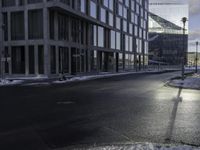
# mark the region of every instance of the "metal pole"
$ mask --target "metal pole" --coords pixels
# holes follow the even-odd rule
[[[198,71],[198,44],[199,44],[197,40],[196,45],[196,74]]]
[[[183,17],[181,21],[183,22],[183,54],[184,54],[182,58],[182,80],[184,80],[185,68],[184,67],[186,58],[184,57],[186,57],[185,54],[186,54],[185,51],[185,46],[184,48],[185,44],[185,26],[187,19],[186,17]]]

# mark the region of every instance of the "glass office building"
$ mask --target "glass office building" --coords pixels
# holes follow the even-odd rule
[[[141,69],[147,64],[148,56],[148,0],[1,0],[0,9],[1,13],[0,20],[4,27],[0,29],[3,57],[10,58],[4,64],[4,72],[8,75],[15,75],[30,76],[45,75],[49,77],[59,75],[60,73],[69,74],[79,74],[105,72],[117,72],[127,70],[132,70]]]
[[[185,34],[183,37],[183,24],[181,20],[183,17],[187,17],[187,19],[189,15],[188,6],[187,4],[173,3],[168,3],[156,2],[154,1],[154,3],[150,2],[149,15],[149,40],[150,38],[149,45],[149,59],[153,61],[160,62],[167,64],[174,65],[178,65],[182,63],[182,59],[185,58],[185,63],[187,62],[187,58],[188,42],[188,22],[186,22],[185,30]]]

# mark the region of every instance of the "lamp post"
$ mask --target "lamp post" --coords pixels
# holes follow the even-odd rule
[[[199,42],[197,40],[196,45],[196,74],[198,71],[198,48]]]
[[[183,17],[181,21],[182,21],[183,25],[183,52],[184,54],[182,58],[182,80],[184,80],[185,67],[184,69],[184,67],[186,58],[185,53],[186,55],[185,49],[184,45],[185,47],[185,31],[186,29],[185,28],[187,20],[188,22],[187,17]]]

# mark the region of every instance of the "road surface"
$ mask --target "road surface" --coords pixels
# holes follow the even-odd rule
[[[173,88],[166,86],[168,79],[175,76],[178,72],[173,73],[153,74],[143,75],[141,74],[121,76],[84,82],[45,86],[23,86],[1,87],[0,90],[0,149],[5,150],[15,149],[26,150],[35,150],[58,149],[63,147],[83,145],[126,143],[141,142],[166,143],[172,143],[196,145],[200,145],[200,92],[196,90],[189,90]]]

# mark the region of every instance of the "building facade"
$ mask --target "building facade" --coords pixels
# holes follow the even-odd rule
[[[60,73],[67,74],[79,74],[105,72],[117,72],[127,70],[140,69],[147,65],[148,55],[148,0],[1,0],[0,7],[1,13],[0,20],[2,23],[2,28],[0,29],[1,37],[1,59],[3,60],[2,67],[5,74],[9,76],[19,75],[26,76],[33,76],[44,75],[49,77],[59,75]]]
[[[189,14],[188,9],[188,5],[184,4],[175,3],[171,3],[153,2],[155,3],[150,3],[149,24],[149,59],[153,61],[160,62],[164,64],[175,65],[179,65],[182,63],[183,59],[185,59],[185,63],[187,62],[188,40],[188,22],[186,22],[185,30],[185,34],[183,36],[183,24],[181,20],[184,16],[188,18]]]

